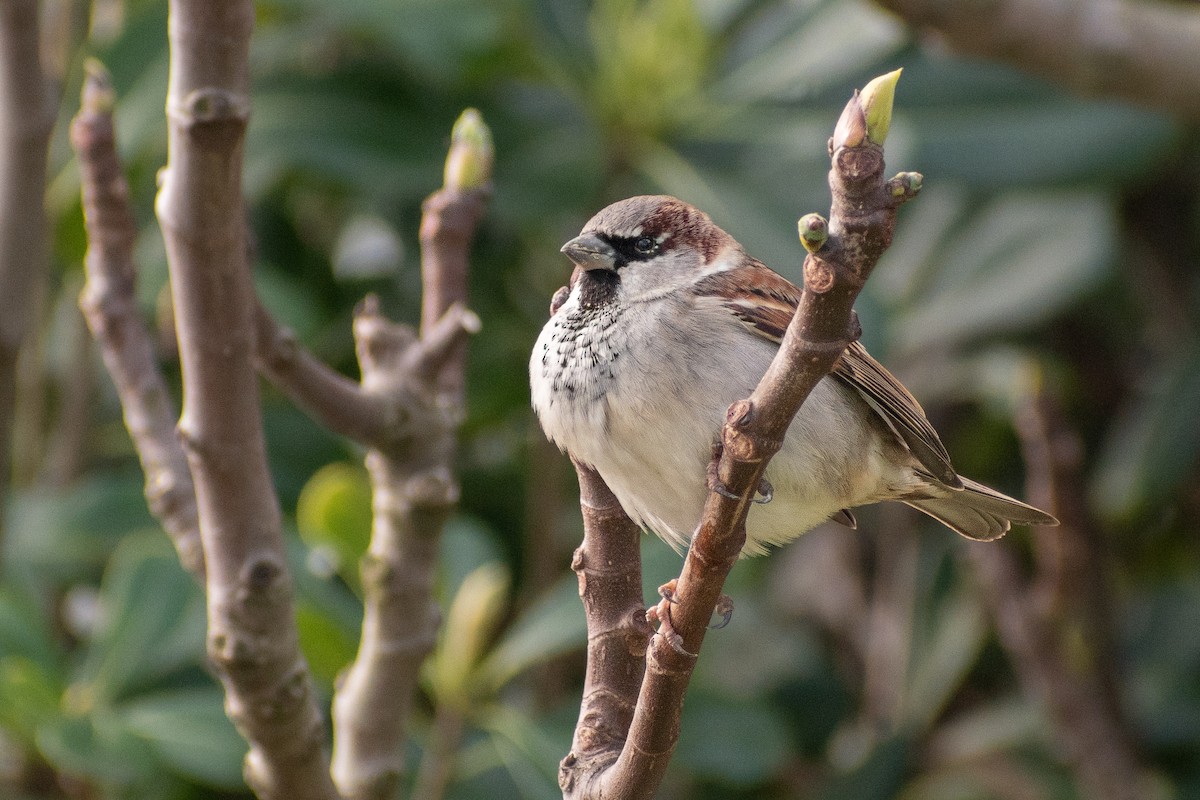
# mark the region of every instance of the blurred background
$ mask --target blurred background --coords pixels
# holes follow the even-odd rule
[[[760,259],[799,282],[798,216],[828,209],[826,140],[849,93],[875,75],[903,66],[887,153],[890,170],[920,170],[926,183],[858,304],[867,346],[921,398],[961,472],[1056,511],[1065,529],[1015,532],[998,544],[974,546],[901,506],[862,510],[857,532],[827,525],[767,558],[739,563],[726,586],[738,607],[731,626],[708,637],[684,711],[682,736],[662,798],[1089,799],[1104,763],[1147,777],[1152,796],[1200,799],[1200,421],[1199,157],[1195,130],[1154,111],[1075,97],[1009,67],[960,59],[870,3],[857,0],[340,0],[261,0],[253,51],[253,112],[245,156],[260,297],[321,358],[354,375],[350,312],[365,292],[378,292],[392,317],[416,321],[421,300],[416,238],[422,198],[438,187],[451,124],[465,106],[478,107],[493,130],[497,153],[492,204],[476,244],[470,297],[485,326],[471,344],[468,416],[461,445],[462,505],[447,534],[439,592],[446,615],[442,646],[428,664],[411,750],[414,765],[437,707],[467,709],[449,797],[553,798],[578,709],[585,630],[569,557],[582,536],[573,470],[542,436],[528,407],[527,358],[553,292],[570,274],[558,248],[600,207],[633,193],[672,193],[704,209]],[[11,798],[242,798],[242,743],[223,715],[220,690],[204,667],[204,600],[144,505],[140,471],[113,391],[77,309],[85,245],[77,168],[66,139],[86,53],[108,65],[118,93],[116,119],[139,224],[140,300],[159,333],[163,364],[177,384],[163,242],[152,211],[156,171],[165,162],[166,4],[158,0],[95,0],[78,55],[66,65],[62,107],[52,141],[48,193],[52,266],[18,376],[13,463],[0,566],[0,796]],[[289,533],[303,646],[325,697],[355,650],[361,613],[356,565],[369,528],[369,494],[361,453],[324,431],[267,388],[264,409],[271,462]],[[647,601],[682,562],[653,537],[644,537]],[[1084,687],[1094,704],[1075,705],[1057,686]]]

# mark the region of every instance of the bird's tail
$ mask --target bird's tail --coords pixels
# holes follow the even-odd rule
[[[905,503],[927,514],[963,536],[975,540],[988,541],[1000,538],[1010,529],[1012,523],[1031,525],[1053,526],[1058,524],[1057,519],[1045,512],[967,478],[962,478],[963,490],[953,490],[946,496],[934,498],[908,499]]]

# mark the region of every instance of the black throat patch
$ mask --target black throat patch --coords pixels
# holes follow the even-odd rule
[[[620,282],[619,276],[616,272],[604,269],[595,269],[581,273],[578,279],[580,291],[579,300],[581,309],[592,310],[606,306],[614,301]]]

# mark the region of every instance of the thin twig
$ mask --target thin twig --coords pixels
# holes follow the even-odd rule
[[[173,541],[183,567],[203,581],[204,569],[194,488],[185,453],[175,433],[176,412],[154,354],[150,333],[139,313],[135,295],[136,270],[132,254],[136,233],[129,197],[129,189],[116,151],[112,115],[113,92],[103,68],[93,62],[87,65],[80,112],[71,124],[71,141],[79,159],[88,250],[84,261],[87,277],[79,302],[118,392],[126,424],[143,468],[148,506]]]
[[[645,676],[622,749],[612,765],[574,748],[560,770],[560,784],[566,797],[650,798],[659,786],[678,739],[682,702],[702,643],[725,579],[745,543],[745,517],[767,464],[780,447],[789,424],[812,388],[830,371],[847,345],[858,335],[852,312],[853,302],[890,241],[898,207],[919,190],[920,177],[910,173],[885,182],[882,147],[870,140],[867,114],[856,93],[842,116],[830,144],[832,202],[827,241],[813,247],[804,264],[805,286],[801,301],[774,360],[750,397],[730,405],[721,434],[722,452],[716,466],[716,476],[733,497],[711,491],[676,586],[669,618],[670,630],[661,630],[647,648]],[[584,700],[580,721],[604,710],[594,700],[613,690],[602,686]],[[588,584],[584,586],[589,632],[600,629],[601,619],[587,599]],[[621,721],[609,718],[604,724],[619,732]],[[597,530],[597,539],[609,535],[607,530]],[[581,471],[581,483],[594,480]]]
[[[168,257],[183,379],[183,409],[178,428],[195,484],[205,562],[209,655],[225,688],[227,713],[251,746],[244,765],[247,781],[262,800],[329,800],[337,796],[328,772],[324,725],[313,698],[309,673],[299,648],[279,511],[266,460],[257,379],[251,360],[254,343],[254,292],[245,258],[245,226],[241,182],[243,143],[250,107],[248,52],[255,10],[250,0],[173,0],[169,4],[170,67],[167,103],[169,156],[156,204]]]
[[[877,0],[877,4],[895,13],[920,30],[934,30],[961,54],[998,60],[1056,82],[1085,95],[1115,97],[1192,120],[1200,119],[1200,10],[1195,5],[1154,0],[996,0],[984,3],[965,3],[958,0]]]

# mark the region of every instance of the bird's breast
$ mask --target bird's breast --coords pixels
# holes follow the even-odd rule
[[[530,366],[532,403],[549,438],[578,457],[585,458],[586,444],[604,431],[610,395],[621,379],[624,337],[621,324],[622,311],[615,305],[581,307],[573,298],[544,326],[532,353]]]

